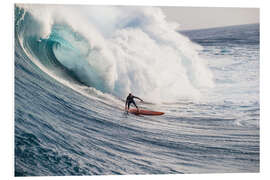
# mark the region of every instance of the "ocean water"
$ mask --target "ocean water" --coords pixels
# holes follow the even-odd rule
[[[124,174],[155,174],[260,172],[260,143],[259,58],[259,24],[187,31],[179,31],[176,23],[167,21],[161,9],[153,7],[128,7],[41,5],[16,4],[14,8],[15,17],[14,21],[15,31],[14,39],[15,53],[15,176],[113,175]],[[141,108],[166,112],[161,116],[138,116],[124,113],[125,99],[129,91],[143,99],[144,103],[137,103]]]

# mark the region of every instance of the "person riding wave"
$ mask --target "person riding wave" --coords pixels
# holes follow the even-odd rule
[[[125,108],[125,109],[128,113],[129,108],[131,103],[134,104],[137,109],[138,112],[139,110],[139,109],[134,100],[134,99],[138,99],[143,102],[143,100],[138,97],[134,96],[130,93],[129,94],[126,99]]]

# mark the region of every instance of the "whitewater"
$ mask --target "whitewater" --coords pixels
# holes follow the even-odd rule
[[[40,5],[16,4],[14,10],[15,44],[15,176],[79,175],[138,174],[197,173],[259,172],[259,113],[260,109],[259,94],[259,24],[200,30],[179,32],[179,24],[167,20],[161,8],[153,7]],[[125,97],[131,92],[143,99],[144,103],[137,102],[141,108],[163,111],[166,115],[155,117],[137,116],[124,113]]]

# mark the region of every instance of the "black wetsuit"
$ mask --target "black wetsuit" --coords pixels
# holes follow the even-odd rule
[[[134,100],[134,98],[136,98],[142,101],[141,99],[137,97],[130,94],[129,94],[126,99],[126,105],[128,106],[128,110],[129,108],[131,103],[133,103],[137,109],[138,109],[138,108]]]

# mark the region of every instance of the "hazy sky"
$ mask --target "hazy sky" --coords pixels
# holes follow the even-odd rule
[[[245,24],[258,23],[260,22],[259,17],[259,8],[231,8],[201,7],[203,8],[197,7],[162,7],[163,10],[168,20],[172,20],[177,22],[182,26],[180,27],[182,30],[191,29],[200,29],[205,28],[225,26]]]

